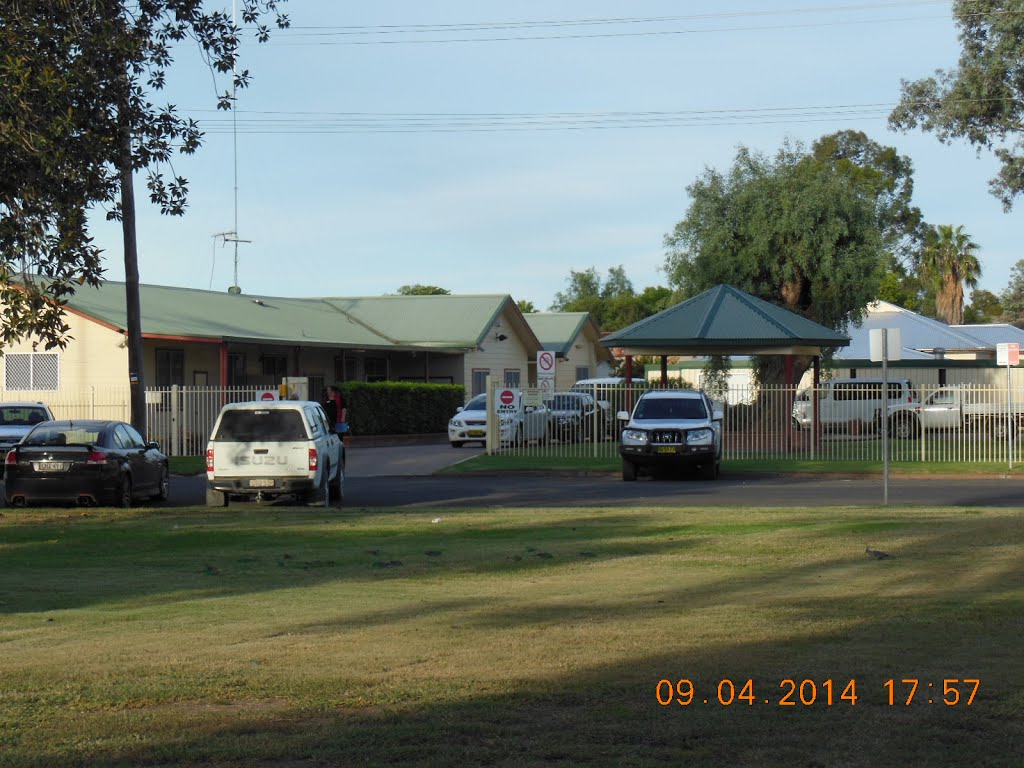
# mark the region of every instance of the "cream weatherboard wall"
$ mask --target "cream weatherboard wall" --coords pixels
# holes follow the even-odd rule
[[[594,342],[587,338],[586,330],[581,330],[574,340],[565,357],[557,360],[555,386],[558,391],[569,390],[575,382],[581,378],[591,378],[597,376],[598,361]],[[588,373],[584,376],[577,375],[580,368],[586,368]]]
[[[482,379],[482,375],[490,375],[494,382],[502,384],[507,382],[510,374],[518,374],[519,386],[524,387],[530,384],[530,372],[531,354],[516,333],[512,329],[507,316],[504,314],[489,328],[477,350],[465,353],[464,382],[467,400],[482,390],[479,386],[474,390],[474,379]],[[503,340],[498,338],[505,335]]]
[[[34,350],[32,341],[23,341],[6,347],[3,351],[3,389],[8,400],[13,392],[33,392],[39,395],[50,391],[61,397],[78,392],[85,387],[125,386],[128,382],[128,356],[123,334],[73,313],[67,313],[65,317],[70,329],[70,340],[64,349],[45,350],[41,343],[37,343]],[[29,362],[32,371],[26,379],[24,362]]]

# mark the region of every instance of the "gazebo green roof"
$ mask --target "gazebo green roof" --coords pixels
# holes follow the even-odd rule
[[[851,342],[848,337],[822,325],[728,285],[720,285],[609,335],[601,340],[602,345],[619,349],[621,355],[701,355],[784,354],[820,354],[821,348],[846,346]]]

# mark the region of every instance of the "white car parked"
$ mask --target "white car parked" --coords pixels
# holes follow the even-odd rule
[[[345,448],[317,401],[280,401],[231,403],[223,407],[216,421],[206,452],[206,463],[208,484],[207,501],[208,506],[226,506],[233,497],[261,501],[288,494],[303,502],[314,502],[328,506],[342,502],[345,458]]]
[[[523,405],[521,392],[517,390],[505,390],[505,393],[511,393],[511,402],[500,408],[495,402],[496,417],[499,424],[499,439],[504,444],[520,444],[533,440],[542,441],[547,439],[549,434],[548,411],[544,406],[533,407]],[[448,425],[448,434],[450,443],[453,448],[460,448],[467,442],[477,442],[486,443],[487,435],[487,409],[486,394],[482,393],[475,396],[463,407],[458,408]]]

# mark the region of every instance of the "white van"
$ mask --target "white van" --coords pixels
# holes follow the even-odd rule
[[[819,420],[822,428],[837,431],[847,431],[854,434],[875,429],[886,404],[883,400],[883,381],[879,378],[839,379],[822,382],[818,391],[818,404]],[[794,429],[809,429],[813,426],[814,412],[813,390],[806,389],[797,394],[792,413]],[[901,378],[888,381],[888,407],[917,401],[910,379]]]

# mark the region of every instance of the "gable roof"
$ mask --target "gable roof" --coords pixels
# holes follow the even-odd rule
[[[884,328],[899,328],[904,360],[935,360],[940,352],[990,352],[994,347],[973,334],[916,313],[885,301],[877,301],[870,305],[861,324],[851,330],[851,344],[835,354],[836,359],[847,360],[870,360],[870,330]]]
[[[384,349],[430,349],[456,352],[477,348],[496,319],[508,310],[523,343],[540,350],[540,344],[509,295],[292,298],[227,293],[166,286],[139,285],[143,336],[151,338],[170,337],[215,342],[222,341]],[[124,282],[104,281],[98,289],[82,288],[68,301],[68,309],[124,332],[127,326]]]
[[[525,314],[524,318],[540,342],[544,350],[553,352],[560,357],[567,357],[580,333],[590,337],[590,341],[597,341],[600,337],[600,331],[589,312],[535,312]],[[602,359],[612,360],[612,356],[605,347],[598,347]]]
[[[991,323],[987,324],[969,324],[955,325],[951,327],[979,339],[992,347],[1000,343],[1018,343],[1024,346],[1024,330],[1010,324],[1002,323]]]
[[[622,347],[626,354],[783,354],[789,352],[809,352],[808,348],[847,346],[849,340],[846,336],[794,313],[764,301],[728,285],[720,285],[605,337],[601,343],[610,347]]]

